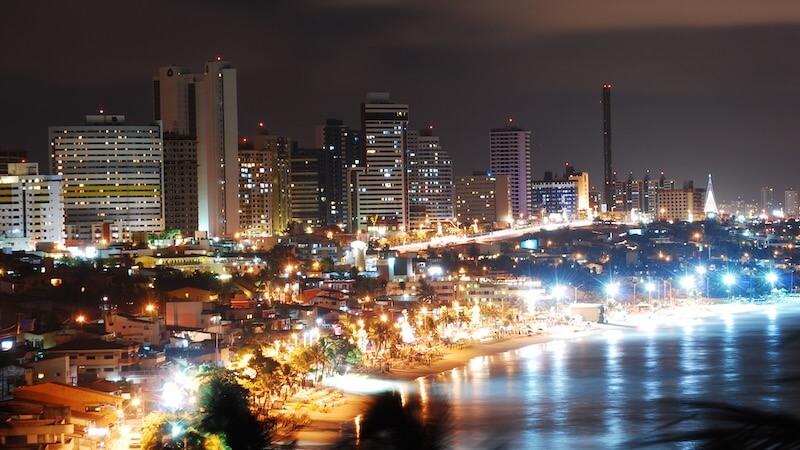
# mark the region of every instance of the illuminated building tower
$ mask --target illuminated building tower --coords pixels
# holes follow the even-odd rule
[[[67,239],[88,242],[100,242],[104,240],[118,242],[131,241],[133,233],[158,233],[164,230],[162,199],[162,180],[163,152],[161,130],[158,125],[142,126],[125,125],[125,115],[86,115],[86,124],[82,126],[58,126],[49,128],[49,135],[51,159],[51,173],[63,177],[62,189]]]
[[[612,143],[611,120],[611,84],[604,84],[602,90],[603,127],[604,143],[604,196],[603,200],[607,206],[608,211],[614,210],[615,202],[613,192],[614,174],[612,162]]]
[[[764,186],[761,190],[761,206],[763,214],[772,214],[774,207],[774,191],[772,187]]]
[[[164,218],[166,230],[179,230],[184,237],[191,237],[198,228],[198,196],[197,173],[197,142],[194,138],[165,133],[163,142],[164,146]]]
[[[502,128],[495,128],[490,131],[490,155],[489,174],[494,175],[507,175],[510,180],[512,214],[515,220],[521,220],[527,222],[532,214],[531,193],[532,180],[531,171],[531,132],[513,125],[513,121],[509,119],[509,124]]]
[[[491,224],[499,222],[513,222],[511,215],[510,184],[509,176],[505,175],[494,176],[483,173],[467,177],[457,177],[454,182],[455,194],[455,215],[460,226],[471,226],[481,224]]]
[[[328,170],[323,194],[327,205],[326,220],[326,225],[336,225],[345,230],[349,229],[350,221],[347,216],[350,206],[348,202],[349,186],[348,174],[350,169],[360,166],[364,159],[361,153],[361,132],[345,126],[341,120],[333,119],[328,119],[325,124],[316,126],[316,147],[324,150],[323,156]]]
[[[451,222],[453,218],[453,183],[452,162],[447,152],[441,148],[438,135],[434,137],[432,127],[418,131],[408,131],[407,146],[407,168],[410,229],[434,228],[443,222]]]
[[[556,218],[559,220],[572,220],[576,218],[577,214],[577,181],[569,179],[554,179],[552,172],[545,172],[544,179],[539,181],[534,181],[532,185],[532,198],[533,206],[543,220],[545,217]]]
[[[15,250],[32,251],[36,250],[36,244],[43,243],[58,244],[64,242],[64,210],[61,189],[61,177],[56,175],[39,175],[38,163],[6,163],[8,173],[0,177],[0,238],[0,244],[4,248],[10,248]]]
[[[329,210],[325,187],[330,185],[328,178],[334,172],[325,165],[331,160],[325,158],[325,149],[316,149],[298,148],[292,147],[290,155],[290,175],[291,221],[297,223],[307,232],[326,224],[326,218]]]
[[[705,217],[704,206],[705,190],[700,188],[694,189],[692,181],[685,181],[682,189],[661,189],[658,194],[658,198],[659,212],[658,216],[659,220],[697,221],[701,220]]]
[[[709,173],[708,178],[704,211],[707,217],[714,217],[718,214],[718,210],[714,195],[712,181],[712,177]]]
[[[197,217],[197,229],[206,232],[212,237],[233,237],[239,228],[238,185],[239,168],[238,161],[238,126],[236,70],[229,63],[218,59],[206,63],[204,74],[194,74],[187,68],[176,66],[162,67],[153,81],[154,105],[154,119],[162,121],[168,139],[176,138],[184,140],[184,147],[189,139],[196,139]],[[187,209],[195,205],[177,205],[169,204],[168,209]],[[173,173],[166,173],[167,178],[174,177]]]
[[[798,207],[798,192],[795,190],[785,190],[784,216],[788,218],[797,218],[799,210]]]
[[[406,136],[408,120],[408,105],[391,103],[389,93],[369,93],[366,103],[362,104],[362,128],[364,135],[362,143],[364,162],[362,170],[354,171],[354,211],[353,216],[359,230],[367,230],[371,228],[377,232],[387,232],[391,234],[408,230],[408,210],[406,176]]]
[[[262,127],[250,143],[244,141],[239,150],[240,178],[239,184],[241,233],[243,237],[254,238],[274,235],[283,233],[289,224],[291,211],[290,174],[291,142],[289,137],[272,135]]]

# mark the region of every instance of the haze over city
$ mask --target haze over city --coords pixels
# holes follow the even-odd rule
[[[488,168],[488,129],[502,125],[510,117],[532,132],[533,172],[536,179],[546,170],[560,171],[565,160],[590,173],[593,186],[599,188],[602,180],[602,137],[600,88],[605,82],[614,84],[614,168],[622,179],[631,171],[640,179],[648,169],[679,181],[690,178],[702,186],[708,172],[714,173],[717,200],[758,199],[760,187],[769,185],[779,192],[793,187],[800,135],[798,104],[800,63],[789,44],[800,40],[800,11],[789,1],[750,2],[746,1],[683,1],[644,5],[637,1],[589,2],[374,1],[318,1],[290,2],[118,2],[45,3],[4,2],[0,10],[7,19],[0,33],[4,57],[9,62],[0,77],[7,89],[0,118],[1,146],[25,148],[34,160],[47,161],[47,126],[79,123],[85,115],[99,110],[128,115],[128,123],[147,123],[152,120],[152,79],[159,67],[177,63],[200,70],[202,63],[220,54],[238,69],[239,137],[249,136],[262,120],[271,131],[313,146],[313,127],[332,116],[358,127],[359,106],[368,91],[390,91],[394,101],[409,104],[411,129],[434,125],[443,147],[452,155],[456,175]]]

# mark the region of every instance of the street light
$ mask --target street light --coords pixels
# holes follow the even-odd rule
[[[651,302],[652,300],[652,294],[656,287],[654,283],[651,281],[649,281],[645,283],[645,291],[649,294],[649,298]]]
[[[778,281],[778,275],[773,272],[768,272],[765,277],[767,282],[770,283],[771,289],[771,291],[774,290],[775,283]]]
[[[723,277],[723,283],[727,286],[730,297],[732,297],[732,289],[733,287],[736,283],[736,276],[730,273],[726,273]]]
[[[687,298],[691,291],[695,286],[695,279],[693,275],[684,275],[679,281],[681,287],[687,291]]]
[[[558,300],[559,300],[563,299],[566,295],[566,286],[562,285],[557,285],[552,288],[552,295]]]

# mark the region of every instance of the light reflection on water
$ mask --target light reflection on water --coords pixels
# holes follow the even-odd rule
[[[489,357],[476,358],[464,367],[419,382],[424,400],[432,394],[443,395],[451,401],[455,427],[453,448],[486,448],[499,443],[508,448],[625,448],[629,440],[644,436],[678,417],[682,409],[663,399],[727,401],[745,406],[769,408],[800,404],[800,384],[782,383],[779,378],[800,373],[800,359],[793,356],[796,348],[786,348],[785,333],[800,329],[800,308],[784,307],[779,311],[722,317],[686,326],[680,325],[649,331],[619,333],[567,341],[557,341]]]

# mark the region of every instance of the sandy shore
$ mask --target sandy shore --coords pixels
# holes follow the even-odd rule
[[[413,381],[419,378],[436,374],[467,365],[473,358],[498,354],[560,339],[571,339],[589,336],[601,331],[606,327],[595,324],[588,330],[578,330],[568,327],[557,327],[540,334],[531,336],[523,335],[511,335],[505,339],[497,341],[472,345],[462,348],[449,349],[442,358],[428,366],[423,365],[409,368],[397,367],[377,378],[364,376],[353,390],[334,381],[332,384],[343,391],[346,402],[325,413],[316,411],[310,413],[311,424],[301,429],[297,434],[297,449],[317,449],[326,447],[342,438],[341,432],[366,408],[371,393],[390,389]]]
[[[587,337],[609,329],[623,330],[652,327],[655,321],[659,325],[672,325],[684,322],[764,310],[764,305],[733,303],[675,307],[655,314],[630,314],[625,319],[616,321],[614,325],[593,324],[589,329],[579,330],[565,326],[554,327],[534,336],[518,335],[511,335],[502,340],[479,344],[475,344],[462,348],[448,349],[442,358],[429,366],[397,367],[379,377],[359,376],[350,377],[347,384],[336,384],[335,380],[331,380],[333,386],[343,391],[346,400],[344,404],[340,405],[325,413],[316,411],[310,413],[311,423],[297,433],[297,449],[320,449],[328,447],[342,438],[342,431],[351,427],[352,422],[367,406],[370,394],[395,388],[408,384],[419,378],[433,375],[467,365],[473,358],[494,355],[527,347],[559,340]]]

